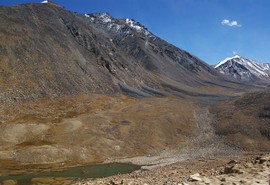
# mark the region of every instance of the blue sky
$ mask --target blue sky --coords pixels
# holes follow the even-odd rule
[[[149,29],[152,33],[173,44],[180,48],[188,51],[210,64],[215,64],[224,59],[231,56],[236,53],[246,58],[253,59],[262,62],[270,62],[270,1],[268,0],[53,0],[57,3],[69,10],[81,13],[86,13],[107,12],[114,17],[121,18],[132,18],[139,22]],[[0,0],[0,5],[12,5],[33,2],[41,2],[36,0],[29,1],[25,0]]]

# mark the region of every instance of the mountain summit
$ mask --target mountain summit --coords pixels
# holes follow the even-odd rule
[[[236,55],[230,58],[227,58],[215,66],[215,70],[216,69],[221,73],[234,78],[241,81],[250,81],[265,80],[270,79],[270,64],[264,63],[260,63],[253,60],[247,59],[244,58],[238,55]]]

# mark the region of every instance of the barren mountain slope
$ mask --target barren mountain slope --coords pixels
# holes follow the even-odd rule
[[[268,90],[245,94],[241,97],[232,101],[228,101],[220,103],[217,105],[213,106],[210,112],[214,114],[214,118],[213,125],[215,129],[216,134],[225,137],[229,145],[232,145],[237,147],[242,148],[247,151],[269,151],[270,149],[270,109],[269,105],[270,99],[270,91]]]
[[[129,19],[115,19],[106,14],[99,14],[83,15],[70,12],[55,4],[49,3],[45,4],[30,4],[8,7],[0,7],[0,72],[0,99],[1,105],[22,101],[48,97],[57,97],[65,95],[73,95],[79,93],[103,93],[110,94],[118,92],[122,92],[128,95],[139,97],[144,97],[154,95],[162,95],[175,94],[179,96],[210,96],[219,91],[232,93],[239,84],[226,81],[212,68],[194,56],[158,38],[137,22]],[[207,92],[199,89],[208,86]],[[216,85],[222,83],[222,86]]]

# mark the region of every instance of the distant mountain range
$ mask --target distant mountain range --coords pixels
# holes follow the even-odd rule
[[[215,66],[215,67],[219,72],[225,75],[230,76],[238,80],[243,81],[265,81],[270,80],[270,64],[268,63],[260,63],[253,60],[247,59],[244,58],[238,55],[233,56],[235,57],[227,58]]]

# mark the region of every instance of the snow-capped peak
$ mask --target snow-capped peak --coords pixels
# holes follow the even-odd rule
[[[241,58],[241,56],[240,55],[236,55],[232,57],[226,58],[220,62],[214,67],[217,68],[227,62],[233,59]]]
[[[259,63],[249,59],[246,59],[238,55],[229,58],[227,58],[215,66],[216,69],[223,74],[225,74],[233,77],[239,79],[246,79],[244,80],[255,78],[253,77],[260,78],[270,78],[270,64],[264,63]]]
[[[236,55],[232,58],[241,58],[241,56],[240,55]]]
[[[41,2],[42,4],[49,3],[49,1],[47,0],[45,0]]]

